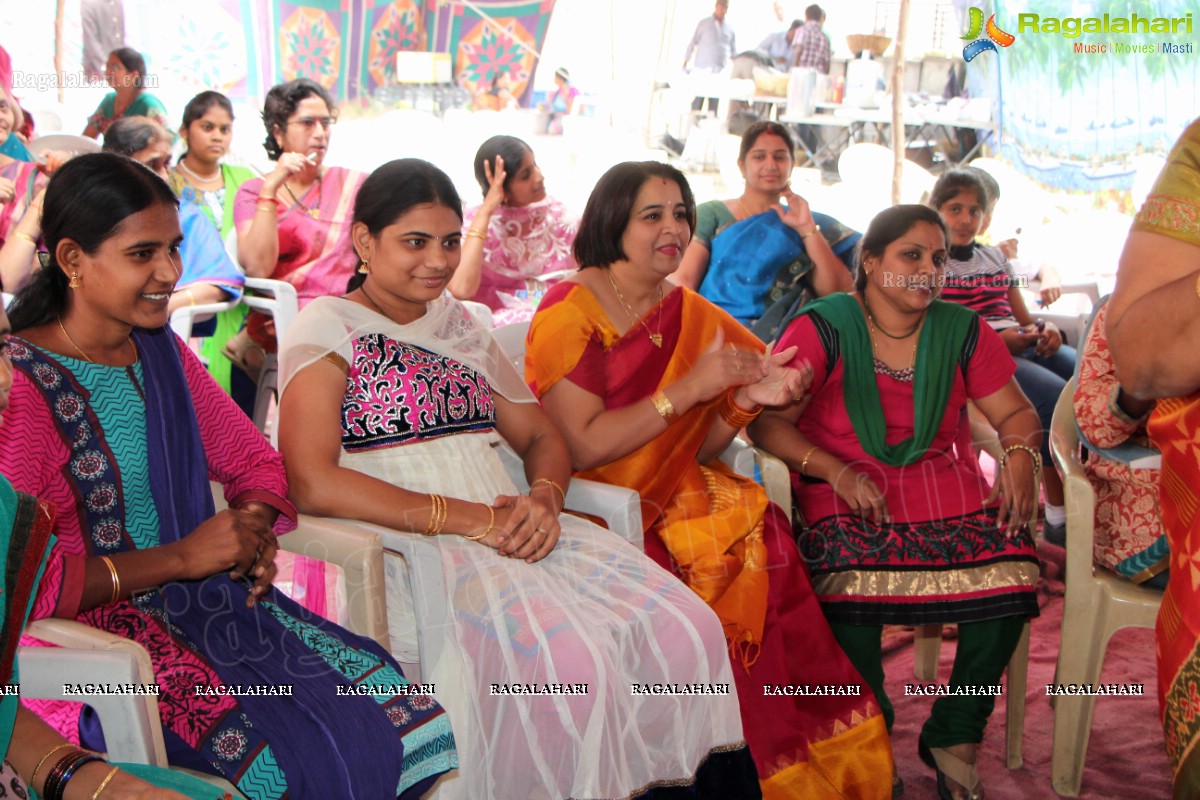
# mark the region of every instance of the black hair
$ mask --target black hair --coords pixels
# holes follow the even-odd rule
[[[819,21],[825,17],[825,13],[821,7],[815,3],[806,8],[805,15],[806,20],[811,21]]]
[[[405,158],[388,162],[379,167],[367,177],[359,189],[354,202],[353,223],[364,223],[372,237],[378,237],[382,231],[415,206],[431,203],[451,208],[461,220],[463,216],[461,199],[451,179],[441,170],[430,162],[414,158]],[[348,282],[346,292],[357,290],[364,283],[366,276],[356,270]]]
[[[116,233],[125,219],[157,203],[177,208],[178,202],[171,188],[150,169],[126,156],[106,152],[80,155],[67,162],[52,177],[45,191],[42,220],[42,233],[49,251],[49,261],[35,272],[14,299],[9,316],[12,329],[16,331],[49,323],[62,315],[66,310],[69,289],[67,276],[55,261],[56,248],[65,239],[72,239],[88,254],[94,254],[105,241]]]
[[[138,73],[133,85],[138,88],[142,88],[145,84],[146,68],[144,57],[136,50],[126,47],[122,47],[110,51],[109,56],[116,56],[118,60],[127,71]]]
[[[1000,198],[1000,188],[999,184],[993,175],[986,170],[980,167],[968,166],[967,169],[977,175],[983,183],[987,192],[988,199],[988,203],[986,207],[986,211],[992,211]]]
[[[802,26],[805,24],[804,20],[798,19],[794,19],[791,23],[789,27],[789,33]]]
[[[275,130],[285,131],[288,119],[295,111],[300,102],[310,97],[317,97],[324,101],[328,108],[331,116],[336,118],[337,110],[330,94],[323,86],[307,78],[299,78],[272,87],[267,94],[261,116],[266,130],[265,148],[270,159],[277,160],[283,151],[275,137]]]
[[[186,157],[189,151],[187,147],[187,132],[192,124],[200,119],[214,106],[218,106],[227,112],[232,123],[234,117],[233,108],[229,99],[219,92],[208,90],[198,94],[189,101],[183,112],[182,127],[185,149],[182,157]]]
[[[529,145],[521,139],[506,135],[497,135],[486,140],[477,151],[474,162],[475,176],[485,198],[490,188],[483,163],[489,162],[494,171],[496,156],[502,156],[507,174],[503,186],[505,193],[509,191],[511,183],[515,178],[519,167],[526,154],[532,151]]]
[[[930,193],[929,205],[937,211],[945,203],[965,190],[974,191],[981,206],[986,210],[990,207],[991,197],[983,180],[979,174],[980,170],[974,170],[966,168],[954,168],[946,171],[939,177]]]
[[[569,70],[563,67],[561,67],[556,69],[554,74],[555,78],[560,78],[565,81],[570,82],[570,75]]]
[[[673,166],[655,161],[620,163],[609,169],[598,181],[588,200],[580,222],[573,249],[576,260],[580,267],[606,267],[627,257],[621,246],[621,240],[632,217],[638,193],[647,180],[655,177],[672,180],[679,186],[686,209],[689,230],[694,234],[696,222],[696,206],[694,196],[683,173]]]
[[[761,120],[750,125],[743,133],[739,153],[739,163],[744,161],[759,137],[765,134],[774,135],[783,139],[787,146],[793,162],[795,161],[795,145],[791,135],[785,126],[777,122],[766,120]]]
[[[190,100],[183,111],[182,126],[186,131],[192,123],[200,119],[214,106],[219,106],[227,112],[232,120],[234,116],[232,104],[228,98],[220,92],[209,90],[198,94]]]
[[[882,257],[886,248],[910,230],[917,223],[926,222],[937,226],[942,232],[946,242],[950,241],[948,226],[936,210],[924,205],[909,204],[893,206],[878,213],[869,224],[858,246],[855,285],[856,291],[861,292],[866,288],[867,276],[864,266],[867,256]]]
[[[173,137],[166,128],[154,120],[143,116],[119,117],[111,123],[104,133],[103,151],[131,157],[157,141],[164,140],[170,143]]]

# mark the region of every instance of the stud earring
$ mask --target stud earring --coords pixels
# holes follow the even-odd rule
[[[81,284],[78,273],[74,272],[71,275],[69,282],[69,288],[73,290],[79,288]]]
[[[369,262],[363,259],[358,266],[357,271],[360,274],[368,274],[369,270]]]

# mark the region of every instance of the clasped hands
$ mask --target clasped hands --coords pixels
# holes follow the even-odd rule
[[[254,580],[245,605],[251,607],[268,592],[277,571],[275,556],[278,550],[278,540],[272,529],[277,511],[260,503],[247,503],[241,508],[230,508],[220,511],[200,525],[189,535],[176,543],[183,567],[180,579],[189,580],[202,579],[224,571],[235,581]]]

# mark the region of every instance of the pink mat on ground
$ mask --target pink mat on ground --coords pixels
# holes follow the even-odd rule
[[[1143,697],[1099,697],[1096,702],[1080,798],[1170,798],[1170,769],[1163,746],[1163,735],[1157,712],[1153,630],[1127,629],[1117,632],[1110,641],[1101,673],[1101,683],[1143,683],[1146,691]],[[1063,606],[1061,574],[1063,550],[1043,543],[1039,547],[1045,568],[1039,588],[1042,615],[1032,623],[1023,749],[1024,767],[1010,771],[1005,767],[1005,697],[998,697],[979,757],[980,772],[988,800],[1034,800],[1057,797],[1051,787],[1051,761],[1054,718],[1045,687],[1053,680],[1059,648]],[[917,758],[917,737],[935,698],[904,695],[904,683],[915,683],[912,631],[887,627],[884,642],[884,663],[887,689],[897,710],[892,737],[897,766],[906,785],[905,800],[936,798],[935,775]],[[955,649],[952,626],[942,644],[938,682],[948,682]]]

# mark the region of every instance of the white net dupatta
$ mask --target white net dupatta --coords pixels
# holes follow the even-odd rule
[[[742,724],[724,635],[717,617],[697,595],[631,545],[610,532],[578,518],[563,515],[561,536],[552,554],[535,564],[498,556],[489,546],[447,534],[433,539],[441,555],[442,596],[421,598],[423,606],[448,609],[445,625],[424,632],[442,644],[435,664],[422,663],[423,678],[450,716],[462,767],[437,785],[437,800],[452,798],[624,798],[656,782],[688,783],[708,754],[743,742]],[[310,304],[294,322],[283,343],[281,363],[284,384],[301,368],[331,351],[352,352],[353,337],[378,331],[464,362],[483,373],[508,400],[533,401],[532,395],[492,340],[454,300],[435,301],[424,319],[400,327],[347,300],[319,299]],[[464,501],[491,503],[497,495],[516,493],[493,446],[496,433],[463,433],[393,446],[340,454],[340,465],[417,492],[433,492]],[[389,568],[389,627],[402,628],[398,615],[407,613],[409,627],[432,624],[412,616],[413,583],[402,583]],[[633,694],[633,684],[727,685],[728,695],[676,696]]]

